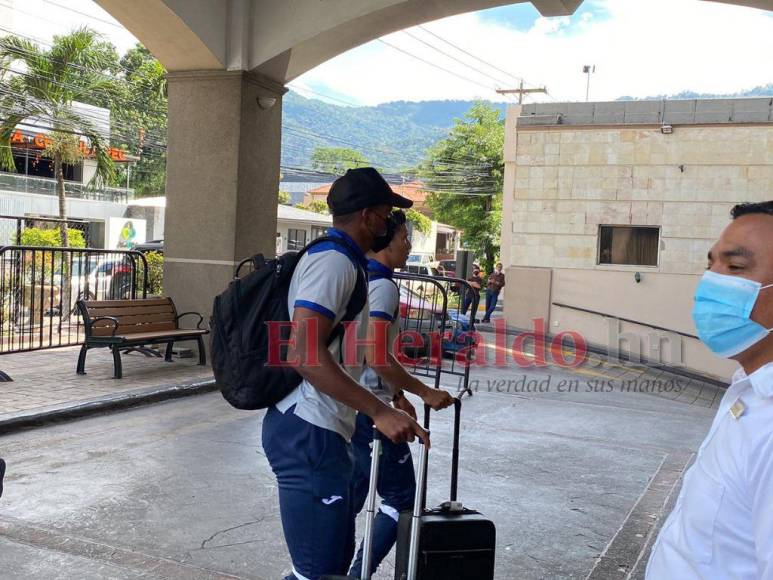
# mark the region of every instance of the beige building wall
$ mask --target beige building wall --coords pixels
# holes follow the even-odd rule
[[[508,115],[505,151],[506,167],[502,257],[509,266],[505,298],[505,316],[521,325],[524,312],[549,312],[550,331],[577,330],[598,346],[609,346],[610,317],[621,317],[644,324],[623,323],[624,332],[638,333],[645,356],[658,360],[660,353],[645,344],[652,325],[694,336],[695,332],[690,315],[693,291],[706,265],[707,252],[729,220],[729,210],[738,202],[773,200],[773,124],[674,126],[672,134],[663,134],[660,125],[576,126],[518,126],[516,115]],[[660,227],[659,265],[653,267],[598,265],[598,225],[647,225]],[[726,380],[735,364],[715,358],[696,339],[682,335],[684,367]],[[552,272],[549,292],[544,291],[545,268]],[[608,316],[580,311],[578,307]]]

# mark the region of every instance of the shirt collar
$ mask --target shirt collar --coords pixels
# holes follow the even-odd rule
[[[346,233],[336,228],[329,228],[327,232],[328,236],[336,237],[344,240],[347,244],[351,248],[355,258],[363,269],[367,270],[368,265],[368,261],[364,253],[356,242]]]
[[[773,361],[758,369],[750,375],[747,375],[745,371],[741,368],[737,370],[733,377],[733,385],[748,380],[756,394],[762,398],[773,397]]]
[[[369,275],[374,276],[373,275],[390,279],[392,279],[393,275],[393,271],[389,268],[378,261],[374,259],[369,259],[367,263],[367,270]]]

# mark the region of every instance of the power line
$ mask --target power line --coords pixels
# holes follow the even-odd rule
[[[346,105],[358,108],[362,106],[345,100],[340,98],[318,92],[308,88],[288,85],[288,87],[295,91],[304,91],[329,99],[334,100]]]
[[[462,171],[458,169],[443,172],[444,177],[454,177],[458,179],[473,179],[483,177],[487,174],[477,173],[473,171]],[[160,153],[153,153],[145,150],[140,154],[142,158],[153,160],[153,158],[160,159],[164,157],[163,153],[167,150],[163,147],[159,147]],[[50,127],[37,124],[31,121],[27,121],[22,124],[31,127],[35,127],[43,129],[51,129]],[[284,144],[283,149],[287,152],[288,150],[298,152],[305,153],[301,148]],[[83,133],[78,131],[65,130],[64,132],[70,133],[81,136],[87,136]],[[489,183],[488,181],[478,181],[478,186]],[[303,138],[310,139],[311,135],[299,135]],[[458,165],[464,167],[468,167],[468,165],[463,163]],[[440,179],[436,179],[437,184],[441,182]],[[317,171],[310,167],[308,170]],[[466,191],[472,191],[468,187]],[[448,182],[452,184],[458,182]],[[490,185],[495,185],[491,181]],[[147,170],[146,173],[151,173]]]
[[[285,124],[283,129],[292,133],[300,133],[300,137],[307,137],[312,136],[324,140],[331,140],[354,147],[369,149],[373,151],[380,151],[394,157],[402,158],[403,161],[407,161],[413,163],[412,159],[401,154],[395,150],[381,148],[373,146],[363,146],[331,135],[327,135],[316,133],[306,128],[297,127]],[[457,160],[451,160],[456,163],[462,163],[464,157]],[[484,164],[478,164],[480,168],[488,167]],[[479,163],[476,159],[474,162]],[[474,159],[468,157],[466,159]]]
[[[84,87],[80,87],[59,81],[49,76],[25,72],[8,67],[0,66],[0,70],[4,70],[31,79],[41,78],[50,83],[56,85],[75,91],[80,91]],[[0,89],[8,95],[40,102],[41,99],[22,93],[9,90],[0,85]],[[79,115],[93,121],[103,122],[106,120],[101,117],[88,111],[78,111]],[[136,110],[144,112],[149,112],[149,110],[138,105],[138,101],[127,101],[124,99],[114,99],[126,105],[131,105]],[[154,133],[152,129],[146,129],[146,136],[160,135]],[[127,125],[125,126],[133,130],[134,127]],[[115,126],[121,126],[121,124],[116,122]],[[111,118],[111,124],[113,123]]]
[[[512,74],[498,67],[468,51],[451,42],[424,26],[420,25],[417,27],[422,30],[459,51],[471,57],[489,67],[514,79],[519,82],[524,80],[523,78]]]
[[[504,85],[509,84],[501,79],[488,74],[452,55],[438,48],[406,30],[401,31],[411,38],[425,45],[439,53],[457,62],[470,69],[495,81]]]
[[[118,28],[122,30],[127,30],[124,26],[117,22],[104,19],[95,16],[58,3],[52,0],[40,0],[43,2],[60,8],[80,15],[90,19],[94,21],[100,22]]]
[[[443,67],[396,46],[382,39],[377,39],[377,41],[382,43],[391,48],[426,64],[456,77],[484,88],[487,90],[494,90],[494,87],[484,85],[474,80],[459,74]]]
[[[494,65],[488,61],[479,57],[471,52],[446,39],[425,26],[419,25],[418,28],[426,32],[439,40],[461,52],[471,57],[494,70],[510,77],[520,84],[521,82],[525,85],[539,89],[539,85],[528,82],[522,77],[513,74],[505,70]],[[544,92],[551,100],[556,101],[556,98],[548,92]]]
[[[69,67],[86,72],[95,76],[104,78],[113,81],[129,82],[126,76],[123,78],[109,74],[75,63],[65,63],[59,59],[44,55],[44,57],[49,59],[53,62],[57,62],[61,64],[65,64]],[[30,77],[39,76],[43,78],[47,78],[51,82],[59,84],[64,87],[72,88],[75,86],[56,80],[53,76],[49,75],[26,73],[19,71],[11,71]],[[38,55],[32,51],[16,48],[17,52],[30,56],[37,57]],[[132,104],[136,104],[138,101],[125,98],[121,102]],[[119,68],[127,74],[133,72],[118,64]],[[23,56],[18,56],[15,60],[25,61]],[[0,29],[4,29],[0,25]],[[25,39],[31,40],[29,37]]]
[[[39,38],[15,32],[11,29],[6,28],[0,25],[0,30],[12,35],[43,46],[47,48],[53,48],[53,44]],[[99,71],[74,63],[66,63],[70,67],[86,71],[96,76],[100,76],[111,80],[120,79],[119,77]],[[135,72],[117,62],[116,64],[119,70],[123,71],[125,75],[123,80],[127,80],[129,75]],[[29,51],[19,50],[29,55],[35,55]],[[62,62],[50,57],[53,62]]]

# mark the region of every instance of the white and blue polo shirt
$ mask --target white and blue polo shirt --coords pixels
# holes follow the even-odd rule
[[[399,306],[400,294],[397,286],[392,279],[392,270],[375,260],[371,258],[368,262],[368,275],[369,283],[368,288],[369,318],[377,320],[384,320],[389,322],[387,338],[387,348],[389,353],[393,353],[393,346],[399,334]],[[390,403],[394,395],[391,388],[381,381],[373,369],[366,366],[359,382],[386,403]]]
[[[340,238],[348,242],[351,251],[334,242],[326,241],[314,245],[301,258],[293,274],[289,288],[288,301],[289,313],[291,320],[296,307],[303,307],[320,313],[338,324],[342,319],[356,286],[358,265],[366,270],[367,262],[364,254],[353,240],[344,232],[331,227],[327,235]],[[316,426],[334,431],[350,441],[355,428],[356,410],[319,391],[304,379],[299,386],[276,405],[277,409],[284,413],[295,404],[294,414]],[[366,301],[364,308],[353,321],[357,326],[358,340],[365,340],[367,336],[368,306]],[[357,366],[345,368],[356,381],[360,378],[364,356],[363,348],[358,348],[357,353]],[[334,340],[328,348],[335,360],[341,360],[341,340]]]

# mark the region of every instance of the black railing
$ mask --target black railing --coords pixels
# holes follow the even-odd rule
[[[472,395],[469,385],[470,368],[476,356],[477,334],[475,328],[475,317],[480,299],[468,282],[457,278],[401,273],[395,273],[394,278],[400,290],[400,328],[404,340],[401,345],[401,361],[413,374],[433,378],[438,388],[443,374],[459,377],[458,389],[461,395],[465,393]],[[464,312],[465,296],[472,297],[469,316]],[[419,339],[414,345],[411,337]]]
[[[12,173],[0,172],[0,190],[58,196],[58,184],[56,179],[38,177]],[[74,198],[124,203],[134,197],[134,190],[127,188],[99,187],[91,187],[90,185],[71,181],[65,181],[65,194],[67,198]]]
[[[25,246],[0,246],[0,353],[28,351],[80,344],[84,338],[84,330],[76,305],[78,300],[132,299],[147,296],[148,269],[145,257],[139,252],[131,251]]]
[[[606,318],[617,320],[623,322],[646,327],[655,330],[697,340],[700,340],[698,336],[691,334],[644,322],[626,318],[581,307],[569,305],[561,303],[553,302],[552,305],[561,308],[573,310]]]

